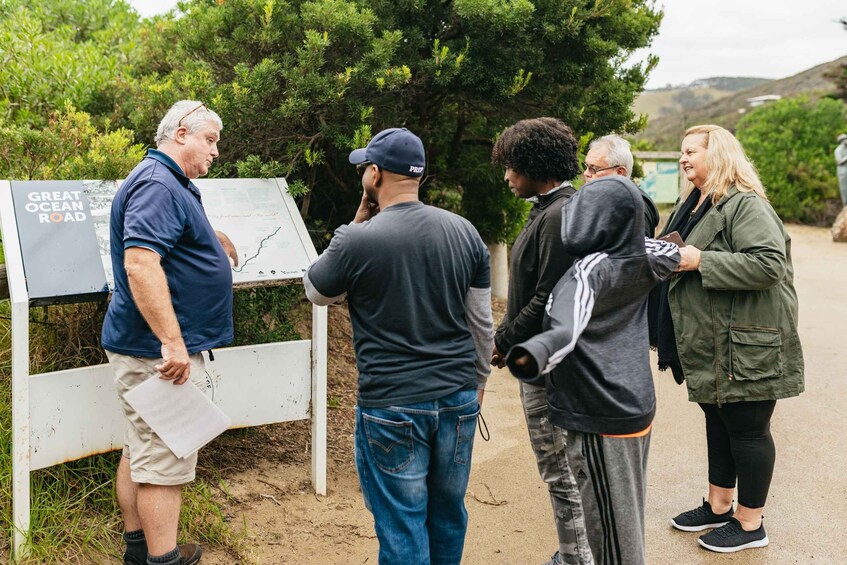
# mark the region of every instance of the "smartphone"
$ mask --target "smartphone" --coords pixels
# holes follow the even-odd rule
[[[672,232],[658,238],[659,240],[666,241],[676,244],[679,247],[684,247],[685,244],[677,230]]]

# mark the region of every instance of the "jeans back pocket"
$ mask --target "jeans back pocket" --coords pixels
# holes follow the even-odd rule
[[[398,473],[407,467],[414,459],[414,453],[411,421],[395,421],[377,417],[366,413],[362,413],[362,421],[369,448],[371,458],[378,468],[387,473]]]

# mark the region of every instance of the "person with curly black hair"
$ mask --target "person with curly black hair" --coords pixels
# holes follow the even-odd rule
[[[516,239],[511,250],[509,287],[506,314],[496,332],[492,364],[502,368],[505,364],[504,356],[512,346],[525,341],[541,333],[546,304],[553,288],[575,260],[566,252],[561,238],[562,204],[576,192],[570,181],[580,173],[577,155],[578,143],[571,128],[556,118],[542,117],[520,121],[505,130],[496,141],[492,154],[492,162],[506,167],[504,179],[515,196],[534,202],[525,226]],[[565,432],[551,424],[548,417],[548,404],[544,381],[520,382],[520,393],[531,442],[541,478],[547,483],[552,503],[559,544],[558,550],[545,565],[592,563],[592,556],[585,527],[579,490],[567,462]]]

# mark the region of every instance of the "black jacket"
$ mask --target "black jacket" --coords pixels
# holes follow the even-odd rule
[[[574,257],[566,252],[561,239],[562,204],[576,192],[569,184],[551,194],[539,196],[524,227],[511,247],[509,288],[506,313],[495,334],[495,344],[500,352],[504,354],[515,344],[524,341],[541,332],[545,306],[552,289],[574,261]]]
[[[648,194],[643,191],[640,191],[644,205],[645,221],[645,235],[649,238],[656,238],[656,231],[660,218],[658,210],[655,204]]]

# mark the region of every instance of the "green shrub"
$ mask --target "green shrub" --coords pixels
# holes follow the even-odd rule
[[[737,125],[737,137],[757,168],[768,195],[777,213],[785,220],[821,225],[830,224],[841,207],[833,153],[837,134],[843,132],[847,126],[847,106],[841,101],[824,98],[814,102],[803,97],[781,100],[758,108],[742,118]]]
[[[64,110],[53,113],[45,127],[35,128],[29,125],[12,125],[0,128],[0,179],[36,180],[85,179],[116,179],[125,177],[143,157],[144,151],[142,145],[133,143],[134,133],[123,128],[109,131],[107,122],[105,131],[98,129],[94,124],[90,115],[67,105]]]
[[[633,65],[626,62],[633,51],[646,46],[657,33],[662,14],[655,2],[644,0],[621,2],[531,2],[527,0],[417,0],[413,1],[295,0],[274,3],[261,0],[189,0],[180,3],[176,14],[152,23],[143,35],[147,72],[142,70],[115,100],[115,117],[145,140],[150,138],[161,115],[174,100],[191,97],[207,102],[223,118],[221,157],[211,174],[222,177],[265,169],[282,172],[303,194],[300,213],[323,234],[350,220],[361,196],[360,182],[346,156],[385,127],[406,126],[421,137],[428,151],[424,198],[466,215],[487,242],[512,240],[521,227],[526,210],[509,192],[498,171],[489,162],[495,135],[519,119],[546,115],[559,117],[579,132],[637,131],[645,124],[630,108],[656,59]]]

